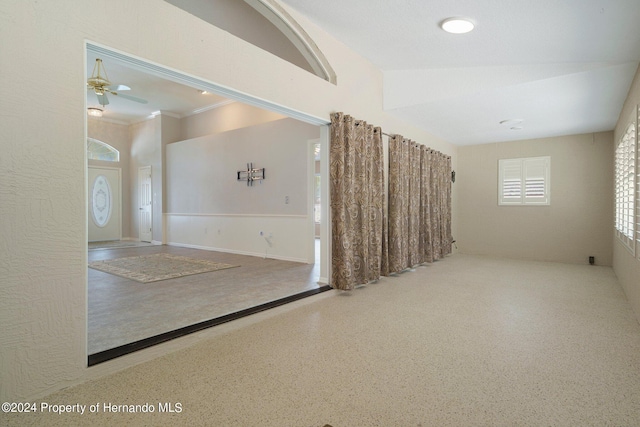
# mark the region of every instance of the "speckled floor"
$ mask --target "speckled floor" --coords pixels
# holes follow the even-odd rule
[[[49,396],[38,402],[89,405],[99,403],[99,413],[0,415],[0,425],[90,425],[289,426],[333,427],[380,426],[640,426],[640,327],[610,267],[530,262],[455,255],[433,264],[347,292],[331,291],[211,329],[196,345]],[[154,413],[105,413],[105,403],[120,405],[153,405]],[[180,412],[168,413],[166,403],[179,404]]]

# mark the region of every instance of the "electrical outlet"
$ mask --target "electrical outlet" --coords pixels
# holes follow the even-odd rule
[[[289,204],[289,196],[285,196],[285,204]]]

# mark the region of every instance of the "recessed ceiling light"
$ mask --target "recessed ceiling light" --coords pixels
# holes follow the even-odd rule
[[[448,18],[441,22],[440,26],[444,31],[455,34],[462,34],[467,33],[473,30],[475,26],[473,22],[468,19],[464,18]]]

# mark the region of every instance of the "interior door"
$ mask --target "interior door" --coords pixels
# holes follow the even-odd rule
[[[139,167],[138,179],[139,197],[139,240],[145,242],[152,242],[152,193],[151,170],[151,166]]]
[[[118,168],[105,168],[88,166],[88,242],[120,240],[122,236],[121,215],[121,170]]]

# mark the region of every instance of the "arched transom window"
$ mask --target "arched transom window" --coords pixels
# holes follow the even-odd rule
[[[119,151],[110,145],[104,142],[91,138],[87,138],[87,158],[90,160],[97,160],[115,162],[119,162]]]

